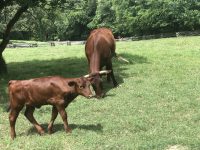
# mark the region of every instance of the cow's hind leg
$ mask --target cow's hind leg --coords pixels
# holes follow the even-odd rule
[[[48,133],[50,134],[53,132],[52,127],[53,129],[53,124],[56,118],[57,118],[58,112],[57,108],[54,106],[53,106],[52,110],[52,114],[50,122],[48,126]]]
[[[42,127],[38,124],[33,115],[33,113],[35,109],[35,107],[31,106],[26,106],[26,109],[24,114],[29,121],[33,124],[41,136],[43,133],[44,135],[44,131]]]
[[[16,120],[19,114],[19,113],[23,107],[19,107],[21,108],[11,108],[10,112],[9,117],[10,124],[11,132],[10,134],[12,139],[14,139],[16,137],[15,126]]]
[[[108,62],[110,63],[107,63],[106,68],[107,70],[111,70],[111,73],[107,75],[107,79],[109,82],[110,78],[111,78],[113,82],[114,87],[117,87],[118,84],[115,78],[112,67],[112,62]]]

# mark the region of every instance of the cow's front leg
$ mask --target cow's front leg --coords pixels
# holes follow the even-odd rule
[[[102,84],[101,82],[95,89],[96,89],[95,93],[96,91],[96,98],[100,99],[101,98],[105,96],[105,93],[102,92],[103,87]]]
[[[92,85],[94,89],[96,94],[96,98],[100,99],[100,98],[104,97],[105,94],[104,94],[102,90],[103,90],[103,86],[100,76],[98,76],[94,78],[92,82]]]
[[[70,130],[67,119],[67,114],[65,110],[65,107],[63,106],[57,105],[59,106],[56,106],[57,109],[63,120],[64,124],[64,128],[67,133],[71,132],[71,128]]]
[[[50,122],[48,126],[48,133],[50,134],[53,132],[52,127],[53,129],[53,124],[56,118],[57,118],[58,112],[57,108],[54,106],[53,106],[52,110],[52,114]]]
[[[35,107],[31,106],[26,106],[26,109],[24,114],[29,121],[34,125],[40,135],[43,135],[45,133],[44,130],[38,123],[35,119],[33,115],[33,113],[35,109]]]
[[[115,78],[112,67],[112,62],[109,62],[106,66],[107,71],[108,70],[111,70],[111,73],[107,75],[107,77],[112,79],[114,87],[117,87],[118,85],[118,84]]]

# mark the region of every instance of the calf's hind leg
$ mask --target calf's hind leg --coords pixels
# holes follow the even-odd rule
[[[10,134],[12,139],[14,139],[16,137],[15,126],[16,120],[19,114],[19,113],[23,107],[17,108],[12,108],[12,106],[10,112],[9,116],[10,128],[11,129],[10,132],[11,130]]]
[[[24,114],[29,121],[34,125],[40,135],[44,134],[44,131],[42,127],[38,124],[33,115],[33,113],[35,109],[35,107],[31,106],[26,106],[26,109]]]

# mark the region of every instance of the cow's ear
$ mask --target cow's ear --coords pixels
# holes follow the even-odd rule
[[[76,85],[76,82],[74,81],[70,81],[69,83],[68,81],[68,85],[71,87]]]

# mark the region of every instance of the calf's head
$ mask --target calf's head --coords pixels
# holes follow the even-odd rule
[[[74,87],[75,92],[78,94],[88,98],[91,98],[95,96],[95,93],[92,86],[90,82],[87,78],[83,77],[79,78],[76,79],[76,80],[68,82],[68,84],[70,87]]]

